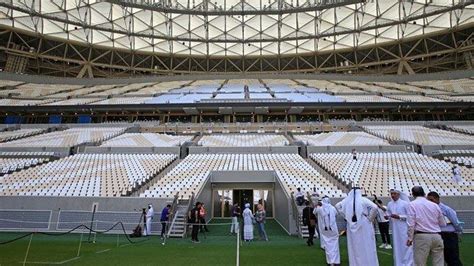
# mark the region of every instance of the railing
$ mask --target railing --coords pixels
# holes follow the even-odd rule
[[[185,216],[185,224],[184,229],[183,236],[186,236],[187,234],[188,225],[187,220],[188,215],[193,205],[194,201],[194,192],[192,192],[191,197],[190,196],[186,212],[184,216]]]
[[[169,237],[172,227],[174,223],[176,217],[177,211],[176,212],[178,201],[179,193],[178,191],[174,197],[174,198],[173,202],[169,211],[169,214],[168,219],[166,224],[168,227],[166,233],[167,236]],[[171,223],[172,221],[173,223]]]
[[[299,218],[299,213],[298,208],[296,204],[296,201],[294,196],[294,192],[292,192],[291,195],[291,202],[293,213],[293,217],[295,221],[296,225],[297,232],[301,235],[301,228]]]
[[[167,238],[169,238],[171,233],[171,229],[172,229],[175,223],[177,218],[177,214],[180,212],[176,211],[175,215],[174,215],[172,220],[170,224],[168,221],[169,226],[168,231],[166,235]]]
[[[310,206],[314,206],[313,200],[312,199],[312,195],[308,192],[306,192],[307,196],[306,194],[307,198],[308,202],[309,200]]]

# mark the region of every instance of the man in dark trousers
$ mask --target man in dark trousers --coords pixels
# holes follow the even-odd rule
[[[313,213],[313,209],[310,205],[310,201],[305,201],[305,207],[302,212],[303,225],[308,227],[309,236],[307,242],[306,242],[308,246],[310,246],[314,245],[313,241],[315,233],[316,223],[316,217]]]
[[[192,242],[195,243],[200,243],[199,239],[198,238],[199,227],[200,219],[200,213],[201,203],[199,202],[197,202],[194,208],[189,212],[188,217],[188,221],[191,225],[192,223]]]
[[[459,245],[458,234],[462,234],[462,227],[460,226],[456,212],[450,207],[440,202],[440,195],[436,192],[429,192],[427,196],[428,200],[435,203],[439,206],[444,217],[445,217],[446,225],[441,227],[441,236],[443,240],[444,246],[444,260],[447,266],[461,266],[463,265],[460,259],[459,252]]]
[[[169,218],[171,205],[169,204],[162,210],[161,214],[160,221],[162,225],[161,236],[162,238],[165,237],[166,230],[167,228],[168,220]]]

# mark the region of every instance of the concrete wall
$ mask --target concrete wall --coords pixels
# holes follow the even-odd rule
[[[459,70],[455,71],[449,71],[433,73],[410,75],[360,75],[338,74],[319,74],[275,73],[259,73],[251,74],[247,73],[237,74],[223,73],[201,74],[178,75],[170,76],[149,76],[120,78],[114,77],[109,79],[105,78],[98,78],[90,79],[84,78],[80,79],[76,78],[66,78],[50,76],[46,79],[44,75],[24,75],[5,72],[0,72],[0,79],[20,81],[23,82],[51,84],[68,84],[91,85],[114,84],[127,84],[145,82],[174,81],[185,80],[193,80],[240,79],[299,79],[338,80],[369,81],[376,81],[399,82],[403,83],[413,81],[469,78],[474,76],[474,70]]]
[[[213,211],[212,192],[212,184],[210,178],[208,178],[205,183],[202,187],[200,192],[196,196],[196,202],[198,201],[204,203],[205,207],[207,211],[207,215],[206,220],[208,220],[213,216],[212,211]]]
[[[214,154],[225,153],[241,154],[270,153],[298,153],[298,146],[292,146],[270,147],[211,147],[193,146],[189,146],[189,154],[199,154],[210,153]]]
[[[275,214],[275,218],[280,225],[290,234],[297,234],[297,230],[296,223],[293,218],[293,210],[291,205],[291,201],[290,197],[286,193],[285,189],[282,186],[280,182],[275,182],[274,195]]]
[[[92,212],[93,208],[93,204],[97,204],[96,211],[105,212],[115,212],[119,213],[123,212],[125,216],[130,216],[130,213],[137,213],[138,217],[141,213],[141,210],[149,204],[153,205],[157,216],[167,203],[171,203],[173,199],[154,198],[110,197],[41,197],[19,196],[0,196],[0,210],[51,210],[50,230],[55,230],[58,222],[60,211],[79,211]]]
[[[307,146],[307,154],[316,153],[327,153],[346,152],[350,152],[355,149],[359,152],[403,152],[407,151],[406,146],[402,145],[383,145],[379,146]]]
[[[71,148],[65,147],[2,147],[1,149],[0,147],[0,152],[54,152],[55,156],[62,157],[69,156]]]
[[[465,150],[474,149],[474,145],[422,145],[421,147],[421,151],[423,154],[431,156],[435,152],[441,150]]]
[[[210,179],[212,183],[273,183],[276,179],[276,175],[275,171],[212,171],[210,175]]]
[[[107,147],[93,146],[85,147],[84,153],[119,153],[136,154],[140,153],[141,154],[151,154],[149,153],[158,154],[173,154],[180,155],[180,147]]]
[[[80,211],[91,212],[94,203],[98,203],[97,211],[102,212],[112,212],[119,213],[123,212],[128,218],[131,213],[140,213],[142,208],[150,204],[154,206],[157,216],[166,204],[171,203],[173,199],[120,197],[115,198],[95,197],[54,197],[2,196],[0,199],[0,212],[3,210],[42,210],[51,211],[50,230],[54,230],[58,221],[59,211]],[[256,188],[269,189],[273,187],[274,195],[274,214],[275,218],[283,227],[287,231],[292,234],[296,234],[296,225],[293,217],[293,213],[290,199],[280,182],[276,178],[277,182],[271,183],[215,183],[216,189],[233,188]],[[442,197],[441,201],[454,209],[458,212],[459,219],[465,222],[464,228],[470,232],[474,232],[474,196],[452,197]],[[197,200],[204,202],[208,207],[209,217],[211,217],[212,205],[212,185],[210,177],[197,197]],[[386,204],[391,200],[386,197],[379,198]],[[330,201],[335,204],[343,199],[338,198],[334,198]],[[120,213],[116,216],[120,218]]]

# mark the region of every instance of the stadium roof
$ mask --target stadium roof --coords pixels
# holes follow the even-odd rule
[[[474,8],[472,0],[369,0],[363,1],[349,0],[205,0],[51,0],[0,0],[0,25],[16,28],[62,39],[109,47],[164,54],[229,57],[250,56],[268,56],[292,54],[302,54],[381,44],[395,40],[418,36],[466,24],[474,21]]]

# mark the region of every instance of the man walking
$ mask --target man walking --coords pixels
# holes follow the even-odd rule
[[[308,227],[308,234],[309,234],[308,238],[306,242],[308,246],[310,246],[314,245],[313,239],[314,239],[316,223],[316,217],[313,212],[313,208],[310,206],[310,202],[309,201],[305,201],[305,206],[307,206],[303,209],[302,214],[303,225]]]
[[[433,266],[444,266],[444,248],[443,241],[440,234],[441,232],[441,226],[446,226],[440,207],[436,204],[427,200],[423,188],[419,186],[412,187],[412,195],[416,199],[409,203],[408,214],[408,227],[409,225],[407,245],[409,246],[413,245],[414,258],[416,266],[423,266],[427,265],[428,257],[431,254]]]
[[[339,237],[338,227],[336,221],[337,210],[332,206],[328,197],[323,197],[321,206],[318,205],[314,210],[314,214],[318,215],[318,219],[319,223],[323,226],[322,231],[320,231],[320,238],[324,240],[325,245],[326,263],[329,265],[340,265]]]
[[[169,204],[164,208],[163,209],[161,213],[160,221],[162,226],[161,234],[161,238],[164,238],[165,236],[166,231],[169,218],[170,211],[171,205]]]
[[[460,259],[459,254],[458,234],[462,234],[462,227],[460,226],[456,212],[448,206],[440,202],[440,195],[436,192],[429,192],[427,198],[432,202],[436,203],[440,208],[447,224],[446,226],[441,226],[441,236],[443,240],[444,248],[444,259],[447,265],[448,266],[461,266],[463,265]]]

